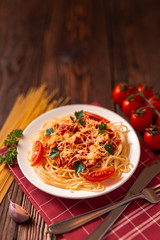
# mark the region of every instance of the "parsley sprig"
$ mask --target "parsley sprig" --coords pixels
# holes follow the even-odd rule
[[[106,151],[107,151],[112,155],[114,155],[114,146],[110,143],[109,143],[104,146],[104,147]]]
[[[104,123],[102,123],[98,125],[98,133],[103,133],[109,130],[107,130],[107,125]]]
[[[46,129],[45,137],[46,136],[50,136],[53,132],[53,128],[48,128],[50,129]]]
[[[70,118],[74,123],[78,122],[79,123],[83,126],[85,126],[85,123],[82,118],[84,117],[84,111],[82,110],[78,112],[75,112],[75,117],[70,116]]]
[[[17,130],[13,130],[9,135],[8,133],[7,138],[8,139],[4,140],[4,146],[5,146],[9,147],[7,146],[17,145],[19,140],[23,133],[21,129],[15,129]]]
[[[54,158],[58,156],[61,151],[58,150],[58,147],[53,147],[51,152],[49,156],[49,158]]]
[[[23,134],[23,131],[20,129],[15,129],[17,130],[13,130],[9,135],[8,133],[6,140],[4,140],[4,146],[8,147],[8,148],[7,152],[0,157],[0,164],[2,164],[6,162],[8,165],[12,166],[14,164],[14,160],[16,159],[18,151],[17,153],[17,145],[19,141],[19,140]]]
[[[83,172],[85,170],[85,166],[82,161],[75,161],[73,164],[73,168],[75,169],[75,173],[78,174],[79,172]]]

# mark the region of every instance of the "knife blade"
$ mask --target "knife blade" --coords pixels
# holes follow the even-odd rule
[[[148,185],[153,178],[160,172],[160,158],[156,161],[146,166],[142,171],[132,186],[129,190],[127,194],[124,198],[125,199],[132,195],[133,194],[139,193],[144,187]],[[130,203],[128,203],[116,209],[111,211],[98,227],[84,240],[99,240],[103,238],[104,236],[115,222],[118,218],[120,216]]]

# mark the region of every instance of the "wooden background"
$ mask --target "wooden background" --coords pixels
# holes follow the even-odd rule
[[[2,126],[13,105],[17,95],[28,90],[32,86],[38,86],[44,83],[48,83],[48,91],[51,93],[53,89],[58,88],[58,92],[57,97],[64,96],[62,97],[71,96],[71,103],[86,103],[97,102],[107,108],[115,111],[124,117],[120,108],[114,105],[111,94],[114,84],[121,82],[127,82],[134,85],[144,82],[153,86],[155,91],[160,91],[160,0],[44,0],[0,0],[0,127]],[[0,207],[0,239],[39,240],[49,238],[45,233],[47,226],[18,186],[14,180],[11,187],[11,191],[13,191],[13,201],[23,205],[33,216],[34,220],[28,225],[18,225],[12,221],[8,215],[8,201],[7,196],[3,201]]]

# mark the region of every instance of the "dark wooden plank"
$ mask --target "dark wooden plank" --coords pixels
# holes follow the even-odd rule
[[[8,105],[0,104],[0,112],[2,113],[0,116],[0,126],[1,126],[8,113],[11,109],[17,95],[22,92],[26,92],[31,86],[36,86],[40,84],[41,69],[42,61],[43,63],[42,49],[44,33],[47,21],[50,15],[50,9],[52,9],[52,1],[32,1],[30,0],[26,2],[22,1],[15,1],[11,3],[10,1],[1,1],[0,10],[0,24],[1,28],[0,35],[0,70],[1,74],[0,85],[0,103],[8,102]]]
[[[111,1],[109,5],[106,0],[105,5],[106,13],[110,7],[110,22],[111,26],[110,43],[111,51],[110,58],[112,75],[111,73],[112,84],[115,85],[120,82],[128,82],[128,83],[136,86],[140,83],[146,83],[154,87],[155,92],[160,89],[159,73],[160,71],[158,64],[160,61],[160,50],[159,45],[160,37],[160,33],[158,25],[160,21],[160,16],[159,12],[160,6],[160,2],[155,0],[156,1],[146,0],[144,5],[142,1],[128,1],[124,0],[119,3],[119,1]],[[115,110],[125,117],[121,111],[120,107],[116,106]],[[106,20],[107,23],[107,17]]]
[[[53,9],[52,18],[49,24],[45,38],[44,51],[44,64],[42,67],[42,81],[47,78],[50,85],[53,79],[57,86],[61,86],[60,93],[63,94],[72,96],[72,103],[88,103],[93,101],[97,101],[102,105],[110,107],[109,102],[111,98],[110,73],[109,57],[108,54],[109,50],[107,41],[105,21],[105,14],[103,1],[79,1],[67,1],[67,3],[62,5],[61,1],[58,2],[58,10]],[[103,90],[108,88],[108,93]]]
[[[159,71],[157,64],[160,59],[160,54],[159,50],[158,43],[160,39],[160,32],[158,26],[159,21],[160,23],[160,16],[159,12],[160,6],[160,1],[150,1],[145,1],[145,5],[140,1],[133,1],[132,5],[129,1],[121,1],[120,5],[118,1],[112,1],[112,36],[113,52],[114,70],[115,68],[114,77],[115,82],[123,81],[137,84],[140,82],[145,82],[154,86],[159,86],[159,79],[154,77],[154,70],[157,74]]]

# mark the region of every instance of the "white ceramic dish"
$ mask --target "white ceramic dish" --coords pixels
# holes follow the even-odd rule
[[[140,146],[139,141],[135,132],[131,126],[127,121],[117,114],[111,111],[104,108],[90,105],[86,105],[80,104],[82,105],[70,105],[54,109],[40,116],[31,123],[24,131],[23,136],[20,140],[18,146],[18,163],[21,170],[27,179],[34,185],[38,188],[47,193],[61,197],[67,198],[78,199],[82,199],[96,197],[110,192],[121,186],[123,184],[131,177],[138,165],[140,156]],[[27,159],[27,151],[31,149],[31,142],[29,138],[40,129],[42,124],[53,117],[60,117],[68,114],[72,114],[76,111],[80,111],[81,110],[91,112],[102,116],[108,119],[112,122],[117,122],[121,121],[125,125],[128,127],[129,131],[127,134],[128,141],[130,146],[130,152],[129,157],[130,161],[134,166],[129,173],[124,173],[121,178],[117,180],[113,180],[109,179],[106,182],[106,186],[105,191],[98,193],[83,191],[78,191],[71,192],[68,190],[59,188],[46,184],[40,180],[30,165],[30,163]]]

